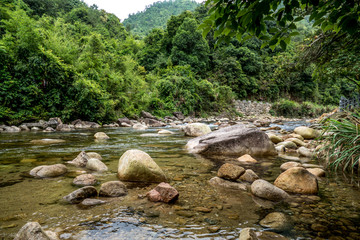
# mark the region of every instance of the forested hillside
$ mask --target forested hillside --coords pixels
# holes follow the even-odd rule
[[[198,3],[192,0],[168,0],[162,2],[158,1],[146,7],[144,11],[129,15],[129,17],[124,20],[123,23],[127,30],[133,34],[142,37],[146,36],[152,29],[157,28],[165,28],[167,20],[173,15],[177,15],[187,10],[191,11],[195,10],[198,5]]]
[[[349,96],[356,91],[356,84],[347,78],[358,76],[359,59],[355,50],[345,54],[334,56],[332,63],[320,68],[317,63],[306,60],[305,48],[308,40],[316,38],[322,29],[313,29],[305,20],[299,23],[299,33],[285,50],[278,46],[273,50],[267,47],[261,48],[262,42],[254,37],[240,43],[236,38],[232,38],[228,44],[224,42],[215,46],[217,38],[211,30],[204,39],[198,27],[207,15],[207,8],[201,4],[194,12],[186,11],[168,20],[165,29],[154,28],[142,41],[130,34],[116,16],[97,9],[95,5],[90,7],[79,0],[5,0],[0,2],[0,122],[13,123],[59,116],[66,121],[77,119],[96,121],[100,123],[113,121],[120,116],[134,117],[142,110],[147,110],[158,116],[164,116],[178,110],[187,115],[202,115],[231,111],[231,105],[234,99],[244,99],[272,101],[284,103],[278,109],[280,114],[309,114],[312,104],[337,104],[341,95]],[[288,111],[295,103],[288,100],[294,100],[304,103],[301,112]],[[271,29],[274,25],[270,20],[267,27]]]

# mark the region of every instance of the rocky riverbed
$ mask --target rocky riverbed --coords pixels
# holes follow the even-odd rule
[[[272,185],[282,172],[290,167],[283,163],[296,162],[295,167],[315,168],[318,162],[302,155],[298,150],[302,144],[312,153],[317,144],[311,140],[302,139],[297,135],[289,136],[296,125],[269,119],[242,122],[248,127],[255,128],[269,135],[279,151],[280,156],[254,156],[250,163],[248,157],[238,160],[239,156],[210,156],[194,155],[185,150],[185,144],[194,137],[186,137],[180,129],[184,122],[177,119],[165,123],[165,127],[151,127],[150,122],[138,121],[138,127],[134,128],[135,122],[130,122],[128,127],[121,128],[114,125],[103,128],[74,128],[70,131],[25,131],[0,134],[0,200],[3,204],[0,213],[0,238],[12,240],[18,231],[25,223],[35,221],[40,223],[44,230],[49,230],[57,234],[60,239],[181,239],[189,238],[220,239],[237,239],[241,231],[248,227],[252,228],[259,239],[347,239],[359,239],[359,196],[358,179],[355,175],[350,179],[327,172],[325,177],[317,177],[318,190],[317,194],[290,193],[291,198],[280,202],[257,196],[251,189],[251,182],[246,181],[249,177],[244,177],[251,170],[260,178]],[[102,201],[99,205],[89,206],[89,201],[85,204],[69,204],[62,198],[80,187],[74,183],[75,177],[85,174],[92,174],[93,178],[88,179],[97,191],[101,191],[101,184],[117,181],[119,159],[129,149],[138,149],[148,154],[164,172],[168,183],[178,191],[179,195],[175,202],[166,203],[149,201],[146,194],[156,187],[158,183],[124,182],[126,188],[121,195],[113,197],[103,196],[95,198]],[[68,163],[76,158],[81,151],[99,153],[101,160],[91,153],[89,159],[99,159],[108,169],[101,172],[90,168],[86,164],[81,167]],[[67,167],[66,173],[62,166],[56,166],[60,173],[58,177],[42,178],[30,175],[30,171],[39,166],[61,164]],[[209,119],[211,128],[228,126],[230,122],[226,119]],[[233,164],[244,169],[236,169],[235,175],[228,173],[223,163]],[[236,182],[243,177],[243,188],[227,188],[227,184]],[[97,138],[93,136],[98,132],[103,132],[108,138]],[[212,181],[221,184],[215,185],[208,181],[218,176],[222,180]],[[34,175],[42,174],[47,171],[38,168]],[[31,142],[45,139],[62,140],[58,141]]]

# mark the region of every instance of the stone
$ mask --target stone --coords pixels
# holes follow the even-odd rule
[[[292,156],[281,154],[279,154],[278,157],[285,160],[290,161],[298,161],[299,163],[300,159],[300,158],[296,156]]]
[[[210,178],[209,183],[213,186],[228,189],[237,190],[241,190],[246,191],[247,189],[247,184],[238,182],[234,182],[230,181],[217,177]]]
[[[104,204],[107,202],[99,199],[95,199],[87,198],[83,200],[80,204],[84,206],[94,206]]]
[[[301,157],[302,156],[312,158],[314,155],[313,151],[312,151],[309,149],[305,147],[300,147],[297,151]]]
[[[154,189],[147,193],[148,200],[151,201],[158,202],[158,201],[167,203],[176,201],[178,199],[179,195],[178,191],[169,184],[164,182],[162,182],[154,188]]]
[[[258,240],[258,238],[257,238],[254,230],[250,228],[243,228],[240,233],[239,240]]]
[[[217,173],[217,176],[228,180],[235,180],[239,178],[245,171],[245,170],[243,167],[236,165],[228,163],[224,163],[219,169]]]
[[[117,120],[117,124],[118,123],[120,127],[124,127],[124,125],[129,126],[133,125],[132,124],[130,120],[126,117],[122,117],[124,118],[120,118]]]
[[[267,134],[270,140],[275,144],[282,142],[283,140],[280,136],[273,134]]]
[[[195,207],[193,210],[197,212],[208,213],[209,213],[213,210],[212,209],[204,207]]]
[[[89,169],[93,171],[101,172],[108,171],[108,167],[100,160],[96,158],[89,158],[86,164],[86,168]]]
[[[133,126],[124,122],[122,123],[121,123],[120,127],[130,127]]]
[[[302,147],[300,146],[305,146],[306,144],[304,142],[297,138],[290,138],[286,139],[286,141],[290,141],[295,143],[296,145]]]
[[[268,231],[262,231],[257,233],[258,239],[263,240],[288,240],[290,239],[286,237],[277,233],[272,232]]]
[[[53,132],[56,130],[54,128],[50,127],[46,127],[44,131],[45,132]]]
[[[74,130],[75,129],[74,125],[63,124],[59,124],[56,128],[56,131],[65,131],[65,132]]]
[[[192,124],[187,124],[183,129],[185,136],[197,137],[200,136],[207,134],[211,132],[211,130],[209,126],[203,123],[190,123]]]
[[[160,167],[156,163],[148,154],[142,151],[132,149],[134,150],[129,150],[124,153],[119,160],[118,171],[118,175],[119,179],[124,181],[147,182],[162,182],[166,181],[166,177],[164,173]]]
[[[67,141],[60,139],[37,139],[35,140],[31,140],[30,143],[39,145],[43,145],[54,144],[63,143]]]
[[[175,133],[168,130],[160,130],[159,132],[158,130],[158,134],[165,135],[171,135]]]
[[[182,114],[184,113],[179,112],[173,112],[173,117],[174,115],[177,119],[182,120],[186,119],[184,118],[186,117]]]
[[[27,127],[29,126],[27,126],[23,124],[18,127],[23,131],[29,131],[31,130]]]
[[[83,174],[78,176],[73,180],[73,184],[77,186],[92,186],[96,184],[97,182],[95,176],[94,176],[91,174]]]
[[[242,181],[250,182],[251,183],[260,178],[258,176],[253,170],[249,169],[247,169],[244,174],[241,175],[239,179]]]
[[[42,130],[38,127],[33,127],[32,126],[31,131],[39,131]]]
[[[269,228],[274,231],[279,232],[283,232],[289,230],[292,226],[291,222],[290,224],[290,220],[284,213],[278,212],[272,212],[265,216],[266,217],[259,222],[259,223],[262,227]]]
[[[78,119],[74,121],[70,124],[74,125],[74,128],[79,129],[83,129],[96,128],[100,128],[100,125],[94,122],[84,121],[83,121],[79,119]]]
[[[78,167],[86,167],[87,163],[90,158],[83,150],[76,158],[71,161],[66,162],[70,164],[71,164]]]
[[[302,165],[301,163],[297,162],[296,162],[290,161],[292,162],[287,162],[282,164],[280,167],[281,171],[285,171],[293,167],[301,167]]]
[[[150,113],[145,111],[141,111],[140,116],[144,118],[146,118],[158,120],[157,118]]]
[[[87,198],[96,197],[98,193],[97,192],[96,188],[92,186],[86,186],[76,190],[64,197],[62,198],[69,203],[74,204],[80,203],[81,202],[85,199]]]
[[[46,124],[48,127],[55,128],[55,130],[57,126],[61,124],[63,124],[61,119],[58,117],[53,117],[55,118],[50,118]]]
[[[252,194],[258,197],[273,201],[280,201],[289,197],[289,195],[283,190],[264,180],[260,179],[255,181],[254,181],[251,186],[251,190]]]
[[[268,156],[277,155],[273,143],[271,142],[266,134],[256,129],[250,129],[241,124],[237,124],[229,127],[223,128],[218,130],[199,137],[195,138],[191,140],[186,144],[186,148],[192,153],[198,153],[206,155],[235,155],[239,156],[246,154],[253,156]]]
[[[310,194],[317,194],[318,190],[318,185],[317,178],[303,167],[293,167],[280,174],[276,180],[275,179],[274,185],[286,191],[287,192],[293,193]]]
[[[111,181],[102,184],[99,191],[99,196],[108,197],[117,197],[124,196],[128,194],[128,191],[125,185],[125,184],[120,181]]]
[[[252,164],[250,163],[255,163],[258,161],[252,157],[248,154],[246,154],[242,156],[237,159],[237,161],[241,162],[242,163],[247,163],[245,164],[249,163]]]
[[[146,130],[148,127],[145,125],[138,123],[134,124],[132,127],[134,128],[132,129],[141,130]]]
[[[280,153],[285,153],[286,149],[285,146],[281,145],[277,146],[275,146],[276,151]]]
[[[18,127],[14,126],[8,127],[10,126],[5,126],[3,128],[5,133],[6,132],[19,132],[22,130]]]
[[[106,134],[103,132],[97,132],[96,134],[95,132],[94,138],[101,140],[110,139],[110,137]]]
[[[56,164],[54,165],[44,165],[36,167],[30,171],[30,175],[35,177],[42,178],[48,178],[61,176],[67,172],[67,168],[65,165],[61,164]]]
[[[153,127],[162,127],[166,126],[166,124],[158,120],[153,119],[149,118],[145,118],[144,121],[148,126]]]
[[[101,160],[102,160],[102,156],[99,154],[95,152],[88,152],[86,153],[89,157],[90,158],[95,158]]]
[[[48,231],[44,231],[41,226],[38,222],[28,222],[22,227],[16,235],[14,239],[15,240],[57,240],[59,239],[56,233]]]
[[[277,144],[277,146],[281,146],[281,145],[286,147],[287,148],[293,149],[297,149],[297,146],[294,142],[290,141],[283,141],[285,142],[281,142]]]
[[[305,126],[301,126],[294,129],[294,131],[295,133],[300,135],[305,139],[312,139],[316,138],[320,136],[320,132],[312,128],[310,128]]]
[[[309,172],[317,177],[325,177],[326,173],[322,168],[308,168],[305,170],[309,171]]]

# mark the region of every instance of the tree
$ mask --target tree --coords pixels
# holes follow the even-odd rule
[[[215,28],[215,37],[219,37],[218,41],[230,40],[233,36],[243,40],[255,36],[264,41],[264,46],[268,44],[273,49],[279,44],[284,50],[289,43],[292,37],[299,34],[297,31],[297,23],[308,16],[314,27],[319,25],[324,32],[333,32],[338,36],[345,34],[355,37],[358,37],[360,33],[360,6],[358,1],[352,0],[330,0],[326,1],[312,0],[253,0],[255,1],[242,0],[233,1],[227,0],[207,0],[205,5],[210,6],[209,12],[210,16],[203,22],[202,26],[205,35],[213,28]],[[270,21],[275,22],[276,26],[268,28],[266,23]]]

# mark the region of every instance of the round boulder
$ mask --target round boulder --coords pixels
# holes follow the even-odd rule
[[[41,226],[38,222],[28,222],[22,227],[16,235],[14,239],[15,240],[57,240],[59,239],[56,233],[48,231],[44,231]]]
[[[273,134],[267,134],[270,140],[275,144],[282,142],[283,140],[280,136]]]
[[[282,164],[280,167],[281,171],[285,171],[291,168],[296,167],[301,167],[302,165],[301,163],[297,162],[290,161],[292,162],[287,162]]]
[[[291,224],[289,219],[284,213],[278,212],[274,212],[269,214],[259,222],[262,227],[269,228],[274,231],[277,232],[281,232],[289,230],[291,228]]]
[[[287,192],[305,194],[317,194],[318,190],[318,185],[317,178],[303,167],[293,167],[280,174],[276,180],[275,179],[274,185],[286,191]]]
[[[201,123],[191,123],[193,124],[189,124],[184,127],[183,130],[185,132],[185,136],[197,137],[200,136],[204,135],[211,132],[211,130],[209,126],[205,124]]]
[[[327,174],[326,173],[322,168],[308,168],[305,170],[309,171],[309,172],[317,177],[323,177]]]
[[[30,175],[35,177],[42,178],[48,178],[60,176],[66,173],[67,172],[67,168],[65,165],[61,164],[57,164],[53,165],[44,165],[36,167],[30,171]]]
[[[78,176],[73,180],[73,184],[77,186],[91,186],[96,184],[96,178],[91,174],[83,174]]]
[[[246,154],[242,156],[237,159],[238,161],[242,163],[249,164],[255,163],[258,161],[252,157],[248,154]]]
[[[96,158],[92,158],[88,159],[88,160],[86,164],[86,168],[91,170],[99,172],[103,172],[108,170],[108,168],[103,162]]]
[[[137,123],[133,125],[133,129],[140,130],[146,130],[148,127],[145,125],[138,123]]]
[[[245,169],[243,167],[236,165],[228,163],[224,163],[219,169],[217,173],[217,175],[218,177],[230,180],[234,180],[238,179],[241,175],[245,173]]]
[[[124,181],[147,182],[161,182],[166,181],[166,177],[164,173],[160,167],[156,163],[148,154],[140,150],[128,150],[123,154],[119,160],[118,171],[118,175],[119,179]]]
[[[95,132],[94,138],[101,140],[109,139],[110,137],[106,134],[103,132],[97,132],[96,134]]]
[[[261,179],[254,181],[251,186],[251,193],[258,197],[273,201],[279,201],[289,197],[289,195],[283,190],[264,180]]]
[[[295,133],[300,135],[305,139],[313,139],[320,136],[320,135],[319,131],[315,130],[315,129],[304,126],[301,126],[294,129],[294,131]]]
[[[99,195],[99,196],[108,197],[116,197],[123,196],[127,195],[128,192],[126,187],[125,184],[120,181],[111,181],[109,182],[103,183],[100,188]]]
[[[309,149],[305,147],[300,147],[297,151],[301,157],[302,156],[312,158],[314,155],[313,151],[312,151]]]
[[[244,174],[241,175],[239,179],[242,181],[250,182],[251,183],[260,178],[258,176],[253,170],[249,169],[247,169]]]

